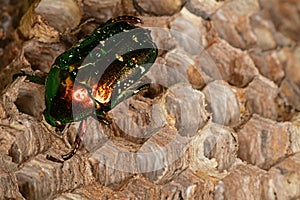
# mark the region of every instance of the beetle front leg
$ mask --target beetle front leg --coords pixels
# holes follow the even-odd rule
[[[63,155],[62,156],[63,160],[65,161],[73,157],[76,153],[80,146],[80,144],[83,138],[84,133],[86,132],[87,124],[87,119],[83,119],[80,124],[79,128],[79,132],[77,133],[76,138],[74,143],[74,147],[72,151],[67,154]]]
[[[18,77],[22,76],[26,76],[26,81],[27,79],[30,83],[31,82],[41,85],[45,85],[45,77],[41,77],[33,75],[31,75],[24,73],[18,73],[13,75],[13,80],[14,80]]]

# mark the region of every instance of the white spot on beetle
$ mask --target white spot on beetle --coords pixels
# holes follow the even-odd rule
[[[137,44],[139,42],[137,37],[134,35],[133,38],[133,39]]]
[[[146,71],[144,67],[142,66],[140,66],[141,74],[145,72]]]
[[[101,53],[97,52],[96,55],[97,58],[100,58],[101,57]]]
[[[103,40],[99,42],[100,44],[104,46],[105,45],[105,41]]]

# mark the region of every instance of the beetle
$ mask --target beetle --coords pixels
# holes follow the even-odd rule
[[[155,61],[158,54],[158,50],[156,45],[151,38],[151,30],[139,27],[135,24],[142,23],[142,19],[131,16],[120,16],[111,19],[101,25],[93,32],[56,58],[45,81],[45,100],[46,108],[43,114],[45,119],[49,124],[62,130],[66,124],[79,121],[80,123],[73,149],[68,153],[61,156],[64,161],[70,159],[76,152],[79,148],[82,139],[87,127],[87,117],[93,116],[101,122],[105,124],[110,124],[112,120],[107,117],[107,112],[112,109],[121,102],[145,87],[140,84],[141,77],[148,71]],[[51,156],[47,155],[47,159],[55,161],[58,160]]]

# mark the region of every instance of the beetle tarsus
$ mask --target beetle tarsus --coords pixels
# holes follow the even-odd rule
[[[74,147],[72,151],[66,154],[62,155],[62,159],[65,161],[73,157],[76,153],[80,146],[81,141],[86,130],[87,120],[85,119],[83,119],[80,124],[79,128],[79,132],[76,137],[74,144]]]
[[[60,163],[64,163],[65,162],[61,160],[50,155],[46,155],[46,159],[54,162]]]
[[[76,153],[80,146],[81,140],[79,136],[77,134],[75,141],[75,145],[72,151],[67,154],[63,155],[62,156],[63,160],[65,161],[73,157]]]

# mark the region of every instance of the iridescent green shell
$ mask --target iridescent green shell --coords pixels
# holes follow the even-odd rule
[[[136,84],[154,63],[158,53],[157,48],[150,35],[150,30],[138,27],[134,24],[140,22],[140,19],[133,17],[118,17],[120,18],[110,20],[96,29],[92,34],[81,40],[71,48],[59,56],[58,56],[49,73],[45,85],[45,94],[46,108],[44,115],[47,122],[54,126],[58,126],[75,121],[81,120],[89,116],[94,115],[100,120],[105,120],[105,114],[123,100],[133,95],[136,88]]]

